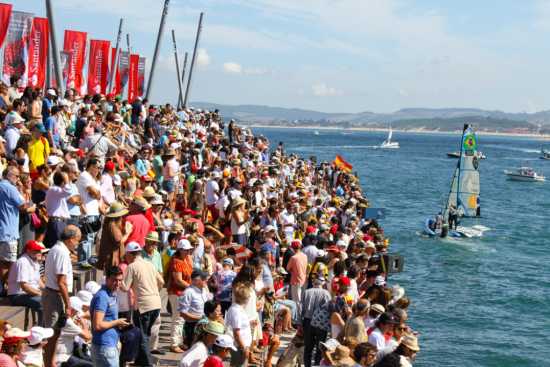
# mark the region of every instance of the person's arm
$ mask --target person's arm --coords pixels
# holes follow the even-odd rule
[[[101,192],[96,187],[92,186],[88,186],[87,185],[86,190],[93,198],[97,200],[101,199]]]
[[[172,281],[178,286],[184,288],[190,286],[188,285],[190,284],[183,280],[183,277],[181,272],[172,272],[171,277],[172,275]]]
[[[179,310],[180,308],[180,314],[186,321],[190,321],[191,322],[200,320],[202,317],[202,315],[195,314],[190,312],[189,311],[191,304],[191,297],[186,293],[185,292],[181,298],[180,305]]]
[[[157,283],[159,290],[163,288],[164,284],[164,280],[161,272],[156,271],[156,275]]]
[[[92,326],[94,331],[98,332],[106,330],[117,327],[125,327],[129,325],[128,321],[125,319],[120,318],[120,319],[109,321],[104,320],[104,315],[105,315],[104,311],[96,310],[93,315],[92,320]]]
[[[64,304],[65,313],[67,313],[69,306],[69,295],[67,283],[67,276],[64,274],[57,274],[57,282]]]
[[[120,287],[122,291],[128,292],[131,289],[133,281],[133,272],[131,267],[128,267],[126,273],[125,277]]]
[[[244,345],[244,343],[241,338],[240,331],[240,329],[233,329],[233,335],[235,342],[236,345],[239,350],[245,350],[246,348]]]
[[[32,287],[29,283],[25,282],[19,282],[19,285],[23,291],[27,294],[31,296],[41,296],[41,294],[42,294],[40,290]]]

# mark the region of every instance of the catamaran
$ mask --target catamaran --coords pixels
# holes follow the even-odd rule
[[[424,224],[424,233],[430,236],[451,237],[481,237],[488,228],[480,225],[474,225],[470,227],[463,226],[459,226],[458,223],[462,218],[479,218],[481,210],[479,197],[480,193],[479,166],[480,161],[477,149],[477,139],[474,130],[468,123],[464,125],[461,143],[460,157],[453,175],[449,194],[442,210],[436,218],[427,218]]]
[[[379,146],[379,148],[386,149],[398,149],[399,147],[399,143],[397,142],[393,142],[391,141],[392,135],[392,128],[390,125],[388,136],[386,140]]]

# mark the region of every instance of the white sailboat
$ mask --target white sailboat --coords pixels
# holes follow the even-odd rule
[[[452,237],[481,237],[488,228],[480,225],[474,225],[470,227],[458,226],[457,223],[463,218],[479,218],[481,209],[479,197],[480,193],[479,164],[480,160],[477,153],[477,141],[474,130],[466,123],[463,132],[460,156],[457,166],[454,172],[448,197],[441,212],[435,219],[431,218],[426,219],[424,227],[424,233],[431,236]]]
[[[400,147],[398,142],[393,142],[391,141],[392,135],[392,128],[390,125],[388,136],[386,140],[379,146],[379,148],[386,149],[397,149]]]

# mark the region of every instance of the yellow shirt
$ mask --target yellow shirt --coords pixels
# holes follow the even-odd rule
[[[36,171],[36,167],[41,165],[46,164],[46,160],[50,153],[50,149],[48,140],[43,137],[38,138],[40,139],[34,139],[29,142],[27,154],[28,154],[30,162],[30,171]]]

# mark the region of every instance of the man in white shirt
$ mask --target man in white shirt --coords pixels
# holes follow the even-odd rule
[[[42,310],[41,297],[42,293],[41,289],[45,287],[41,279],[40,274],[40,262],[42,259],[42,254],[47,250],[43,244],[30,239],[25,246],[25,252],[16,262],[12,264],[9,274],[8,281],[8,297],[12,305],[29,307],[38,314],[38,324],[42,324]]]
[[[382,351],[386,348],[388,343],[383,335],[393,330],[394,325],[398,323],[395,317],[391,313],[385,312],[378,319],[375,324],[376,328],[372,331],[368,338],[368,342],[374,346],[376,346],[379,353],[379,357],[383,356],[382,355]]]
[[[87,265],[87,261],[91,255],[92,249],[96,235],[101,225],[99,216],[100,212],[99,208],[101,197],[100,185],[97,178],[101,169],[99,160],[95,158],[89,159],[85,170],[80,176],[77,182],[77,186],[82,202],[85,216],[82,225],[85,238],[80,249],[78,259],[82,265]]]
[[[110,206],[116,199],[115,194],[113,183],[113,178],[115,174],[115,164],[110,161],[105,163],[104,172],[101,178],[101,192],[102,198],[105,203]]]
[[[24,127],[24,123],[25,121],[16,111],[12,111],[6,116],[5,120],[8,126],[4,134],[6,142],[5,146],[6,154],[7,158],[13,158],[15,150],[21,134],[20,130]]]
[[[293,203],[289,203],[286,210],[281,215],[283,230],[286,240],[289,243],[293,241],[294,235],[296,220],[294,213],[295,211]]]
[[[205,190],[206,192],[206,204],[212,216],[214,222],[218,217],[218,212],[216,209],[216,203],[219,198],[219,190],[218,180],[220,176],[219,172],[213,171],[209,180],[207,181]]]
[[[73,289],[73,272],[71,260],[71,255],[75,250],[81,239],[81,233],[78,227],[68,224],[61,235],[61,239],[50,251],[46,259],[45,268],[45,274],[46,281],[45,288],[42,294],[42,303],[44,318],[44,326],[53,328],[55,332],[53,337],[49,339],[45,349],[45,367],[56,367],[54,354],[61,329],[65,326],[69,307],[70,307],[69,296]]]
[[[68,200],[72,194],[69,184],[69,179],[67,174],[62,172],[56,171],[53,176],[53,185],[49,187],[46,193],[45,204],[48,215],[48,223],[44,242],[46,247],[50,248],[56,244],[70,217],[68,206]]]
[[[194,269],[191,275],[191,286],[185,289],[184,293],[179,297],[179,309],[180,315],[185,319],[184,332],[184,342],[188,347],[192,344],[195,327],[197,323],[204,315],[204,303],[212,298],[206,286],[206,281],[208,277],[207,273],[197,269]]]

